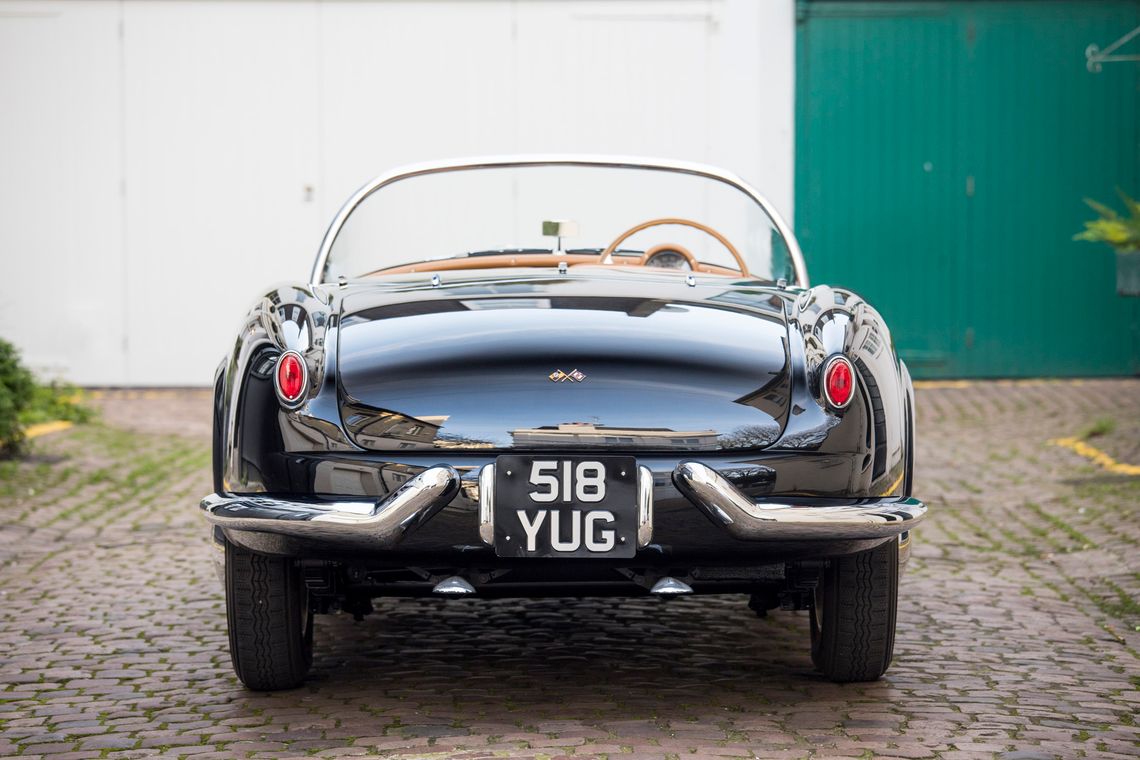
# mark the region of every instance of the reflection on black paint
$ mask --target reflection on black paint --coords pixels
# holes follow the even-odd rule
[[[393,303],[391,293],[348,296],[341,325],[338,379],[345,395],[341,415],[354,442],[369,450],[449,448],[545,448],[692,451],[765,447],[778,439],[787,415],[791,379],[782,302],[769,291],[728,291],[704,300],[637,296],[621,293],[586,295],[584,285],[558,281],[514,288],[507,294],[468,289]],[[580,383],[551,383],[552,371],[585,373]]]

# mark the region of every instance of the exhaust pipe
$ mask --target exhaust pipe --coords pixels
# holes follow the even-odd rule
[[[476,590],[468,581],[460,576],[456,575],[447,578],[441,581],[434,586],[432,593],[443,596],[454,597],[458,597],[475,594]]]
[[[666,576],[657,581],[650,590],[650,593],[656,595],[679,595],[690,594],[693,592],[691,587],[687,584],[673,577]]]

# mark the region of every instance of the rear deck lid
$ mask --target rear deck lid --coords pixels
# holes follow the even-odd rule
[[[473,449],[522,450],[708,450],[764,447],[777,440],[786,417],[789,394],[787,335],[781,299],[762,287],[687,287],[679,278],[565,278],[477,282],[444,288],[395,291],[389,288],[363,289],[345,296],[339,336],[338,365],[343,420],[357,445],[376,450]]]

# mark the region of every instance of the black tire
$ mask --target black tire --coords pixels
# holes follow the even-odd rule
[[[877,680],[887,669],[892,659],[896,621],[899,574],[898,541],[893,539],[870,551],[830,559],[816,590],[811,616],[812,659],[817,669],[833,682],[860,682]]]
[[[308,595],[297,564],[289,559],[266,556],[247,551],[226,541],[225,584],[230,653],[235,673],[245,686],[253,690],[268,691],[296,688],[302,684],[311,664],[313,643],[313,615],[308,603]]]

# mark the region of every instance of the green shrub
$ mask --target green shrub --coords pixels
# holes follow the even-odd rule
[[[17,350],[6,341],[0,340],[0,456],[10,456],[20,450],[24,441],[23,422],[22,416],[32,404],[37,388],[33,375],[20,364]]]
[[[78,403],[80,391],[73,386],[56,383],[45,385],[38,384],[31,373],[20,364],[18,351],[6,341],[0,340],[0,458],[10,457],[20,452],[25,439],[24,428],[34,424],[59,420],[81,423],[89,421],[93,415],[92,410]]]

